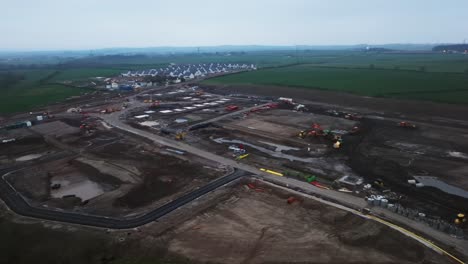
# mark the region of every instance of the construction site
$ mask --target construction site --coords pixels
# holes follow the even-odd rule
[[[339,105],[324,101],[316,101],[279,90],[264,95],[230,87],[206,87],[193,83],[147,89],[112,98],[104,103],[69,104],[67,110],[30,116],[29,120],[4,125],[1,134],[0,163],[2,167],[2,190],[20,197],[28,207],[41,209],[34,214],[47,219],[114,229],[138,228],[138,234],[121,243],[142,243],[162,234],[169,252],[204,262],[244,263],[285,262],[307,262],[311,257],[320,262],[343,263],[350,259],[373,263],[441,263],[445,261],[457,262],[467,254],[468,232],[465,215],[468,209],[468,137],[468,120],[446,117],[430,120],[423,114],[404,114],[393,111],[384,112],[367,104]],[[412,232],[427,237],[442,247],[437,248],[413,236]],[[21,201],[3,194],[11,209]],[[46,215],[47,209],[54,212],[53,218]],[[122,231],[115,231],[114,235],[120,239]],[[448,248],[454,254],[446,258]]]
[[[33,206],[108,216],[117,216],[138,215],[149,209],[159,206],[176,197],[199,187],[218,177],[230,172],[228,167],[194,156],[187,155],[181,156],[158,146],[134,138],[105,126],[101,120],[84,115],[73,117],[60,118],[55,117],[53,121],[36,125],[29,129],[15,129],[3,134],[5,138],[14,137],[14,142],[4,143],[5,148],[1,148],[2,163],[6,164],[10,162],[21,164],[21,168],[5,174],[3,178],[15,188],[21,196]]]

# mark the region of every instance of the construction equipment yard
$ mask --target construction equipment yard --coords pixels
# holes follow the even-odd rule
[[[396,107],[383,112],[382,105],[366,104],[368,99],[355,96],[344,102],[336,102],[333,94],[316,94],[316,98],[286,92],[277,87],[270,93],[233,87],[201,86],[194,83],[154,88],[115,97],[105,103],[85,104],[70,104],[67,111],[60,110],[28,123],[7,124],[1,132],[0,164],[2,175],[2,197],[11,210],[21,215],[63,222],[109,228],[111,238],[120,240],[126,229],[138,228],[129,232],[135,234],[119,242],[127,245],[130,251],[142,246],[149,250],[164,248],[164,252],[203,262],[245,263],[290,262],[344,263],[349,262],[388,263],[462,263],[468,254],[467,227],[458,215],[468,211],[468,121],[461,108],[454,106],[446,116],[442,106],[436,117],[422,113],[417,102],[411,112],[405,102],[400,113]],[[29,214],[24,210],[25,206],[39,210]]]

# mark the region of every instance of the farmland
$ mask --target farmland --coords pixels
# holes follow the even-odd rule
[[[50,79],[56,76],[55,71],[51,70],[29,70],[27,71],[15,71],[13,74],[20,77],[16,80],[11,82],[4,79],[3,78],[0,87],[2,94],[0,98],[0,113],[8,113],[28,110],[36,107],[61,101],[71,96],[78,95],[88,90],[65,86],[60,84],[51,83]],[[12,73],[6,73],[5,75]]]
[[[109,68],[77,68],[75,69],[71,69],[61,70],[50,80],[53,81],[59,81],[76,80],[80,80],[92,77],[106,77],[115,75],[119,74],[122,70],[121,69]]]
[[[404,99],[417,99],[448,103],[468,103],[468,74],[449,72],[435,72],[395,69],[389,69],[379,68],[375,65],[371,68],[326,67],[309,64],[285,67],[271,68],[257,71],[219,77],[207,80],[205,84],[240,85],[259,85],[284,86],[300,88],[328,90],[351,93],[366,96],[399,98]],[[443,69],[443,64],[438,66]]]
[[[114,76],[123,71],[157,68],[173,63],[177,64],[198,63],[241,63],[254,64],[263,69],[258,71],[221,77],[208,80],[205,84],[242,84],[271,85],[339,91],[368,96],[389,97],[451,103],[464,104],[468,102],[468,93],[466,85],[468,78],[468,59],[466,55],[456,54],[392,54],[355,51],[338,51],[287,50],[283,51],[268,51],[188,54],[91,56],[67,60],[60,63],[40,64],[45,62],[39,57],[35,64],[10,64],[0,63],[1,68],[6,70],[0,70],[0,87],[2,94],[0,101],[0,113],[11,113],[30,110],[48,104],[64,100],[70,96],[79,95],[90,90],[63,85],[64,82],[76,82],[88,80],[92,77],[105,77]],[[22,76],[13,83],[6,83],[2,76],[10,73]]]

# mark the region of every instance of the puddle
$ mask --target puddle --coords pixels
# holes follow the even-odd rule
[[[77,197],[82,199],[82,201],[88,200],[98,196],[104,193],[104,190],[100,186],[100,185],[96,183],[89,180],[84,180],[77,182],[72,182],[69,180],[53,180],[51,184],[59,184],[62,186],[56,190],[51,190],[51,196],[55,198],[61,198],[67,195],[74,195]]]
[[[438,148],[426,145],[416,144],[403,142],[387,141],[384,143],[388,146],[394,147],[399,149],[399,150],[414,154],[421,155],[426,154],[437,155],[439,156],[444,154],[441,153],[445,152],[443,150]]]
[[[448,156],[457,158],[468,159],[468,155],[464,153],[460,152],[452,151],[450,151],[446,154],[448,154]]]
[[[291,147],[283,145],[272,143],[271,142],[259,141],[261,143],[272,146],[276,147],[275,151],[278,152],[286,151],[291,150],[300,150],[299,148]]]
[[[436,177],[428,176],[413,176],[416,180],[422,183],[426,186],[429,186],[437,188],[447,193],[455,195],[466,198],[468,198],[468,191],[446,183],[440,180]]]
[[[17,161],[27,161],[39,158],[43,156],[45,154],[28,154],[30,155],[26,155],[15,159]]]
[[[231,143],[240,144],[251,147],[267,154],[274,157],[286,159],[291,161],[312,162],[317,162],[322,161],[322,159],[316,158],[304,158],[298,157],[280,152],[277,152],[278,148],[277,147],[276,151],[271,150],[252,144],[248,143],[238,140],[229,140],[222,138],[217,138],[212,140],[218,143]],[[276,146],[281,146],[279,145],[273,144]]]

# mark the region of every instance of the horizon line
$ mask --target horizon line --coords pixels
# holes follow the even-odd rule
[[[279,45],[271,44],[238,44],[204,45],[197,45],[185,46],[181,45],[159,46],[133,46],[113,47],[79,48],[73,48],[29,49],[20,49],[0,48],[0,52],[5,53],[18,53],[25,52],[23,53],[46,52],[84,52],[105,50],[120,49],[170,49],[209,48],[232,47],[263,47],[270,48],[293,47],[342,47],[365,46],[382,46],[391,45],[426,46],[447,45],[466,44],[464,43],[443,42],[431,43],[413,43],[395,42],[393,43],[386,43],[370,44],[366,43],[350,44],[307,44],[287,45],[277,44]]]

